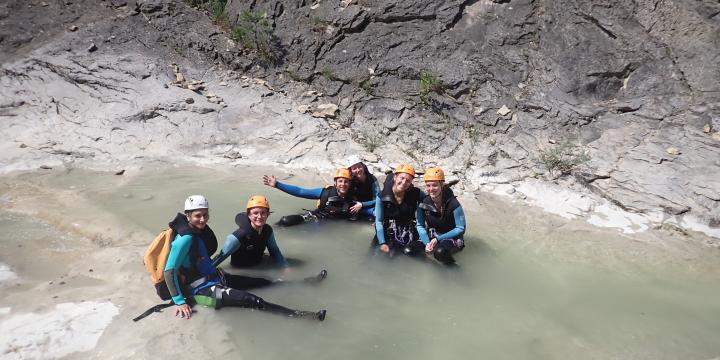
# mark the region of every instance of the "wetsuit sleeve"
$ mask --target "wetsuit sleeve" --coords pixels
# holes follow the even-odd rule
[[[452,230],[443,234],[438,235],[438,241],[457,238],[463,235],[465,231],[465,219],[463,210],[461,206],[458,206],[453,212],[455,223],[456,227]]]
[[[375,224],[376,234],[378,241],[378,245],[381,245],[385,243],[384,230],[383,219],[384,221],[384,213],[382,203],[378,195],[375,200]]]
[[[234,253],[239,248],[241,244],[238,238],[234,234],[229,234],[226,238],[223,248],[220,253],[213,261],[213,266],[216,267],[221,263],[228,257]]]
[[[296,186],[283,183],[278,181],[276,184],[276,188],[284,192],[294,196],[309,199],[320,199],[323,188],[304,188]]]
[[[183,262],[189,255],[191,245],[193,240],[192,235],[177,235],[171,246],[164,272],[164,277],[173,301],[177,305],[181,305],[186,303],[185,298],[182,293],[182,286],[179,275],[179,270]]]
[[[419,206],[416,211],[416,228],[418,232],[421,242],[426,245],[428,244],[430,240],[425,224],[424,212]]]
[[[277,244],[273,232],[270,236],[267,242],[267,246],[270,256],[274,259],[275,263],[283,267],[290,267],[287,261],[281,252]]]
[[[374,195],[372,199],[361,203],[363,208],[367,208],[374,207],[376,202],[376,198],[378,197],[380,193],[380,189],[377,181],[374,181],[372,187],[373,195]]]

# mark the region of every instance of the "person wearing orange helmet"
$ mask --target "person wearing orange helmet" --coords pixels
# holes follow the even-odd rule
[[[263,181],[265,185],[276,188],[284,192],[294,196],[309,199],[315,199],[319,200],[316,209],[305,215],[293,215],[283,216],[277,224],[285,226],[295,225],[311,219],[320,218],[340,219],[338,218],[355,219],[362,208],[362,203],[356,200],[351,186],[352,176],[349,170],[345,168],[340,168],[335,172],[333,185],[321,188],[304,188],[280,182],[273,175],[263,175]]]
[[[424,176],[426,196],[421,200],[417,217],[418,230],[421,241],[426,244],[425,249],[426,253],[432,253],[435,259],[445,264],[453,264],[455,260],[453,255],[464,248],[464,233],[466,227],[464,213],[462,207],[451,189],[445,186],[445,180],[444,171],[438,167],[431,167],[425,171]]]
[[[220,253],[213,261],[216,266],[230,256],[231,265],[235,267],[249,267],[261,264],[266,248],[270,256],[278,266],[285,268],[290,267],[278,246],[271,226],[267,224],[270,208],[266,196],[256,195],[250,198],[246,205],[246,212],[240,212],[235,217],[235,222],[238,228],[226,238],[223,248]]]
[[[225,274],[209,258],[217,248],[217,239],[207,224],[209,217],[209,203],[203,195],[192,195],[185,200],[185,214],[179,213],[169,225],[175,235],[171,244],[164,271],[164,278],[171,298],[176,307],[176,316],[189,319],[192,314],[191,304],[201,304],[218,308],[225,306],[240,307],[260,310],[291,317],[312,319],[323,321],[326,315],[326,309],[318,312],[294,310],[267,301],[253,294],[237,288],[245,283],[246,279],[237,275]],[[259,224],[265,220],[252,220],[252,224]]]
[[[396,167],[393,175],[386,178],[383,189],[376,199],[375,208],[375,225],[376,233],[372,245],[383,253],[393,253],[400,250],[406,255],[414,256],[421,253],[424,246],[419,240],[415,222],[418,203],[424,195],[421,190],[413,186],[412,182],[415,176],[414,168],[407,164],[401,164]]]

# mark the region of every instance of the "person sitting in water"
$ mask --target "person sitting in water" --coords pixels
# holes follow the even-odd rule
[[[372,217],[375,205],[375,198],[379,195],[380,191],[379,185],[376,177],[370,173],[366,165],[362,162],[360,158],[356,156],[351,156],[348,160],[348,169],[352,175],[352,184],[354,187],[354,193],[358,201],[360,201],[362,205],[362,209],[359,214],[366,217]]]
[[[179,213],[169,225],[177,235],[170,245],[170,250],[164,272],[165,281],[176,308],[175,315],[190,319],[192,312],[190,302],[216,307],[229,306],[255,309],[291,317],[312,319],[323,321],[326,315],[326,309],[315,312],[295,310],[271,303],[253,294],[234,287],[233,283],[238,281],[235,275],[225,274],[214,266],[210,260],[210,255],[217,249],[217,239],[207,223],[209,219],[209,203],[203,195],[192,195],[185,200],[184,214]]]
[[[421,200],[417,214],[418,231],[421,241],[426,244],[425,249],[426,253],[432,253],[435,259],[445,264],[451,264],[455,262],[453,255],[464,248],[465,217],[462,207],[449,187],[445,186],[445,178],[443,170],[438,167],[431,167],[425,171],[424,176],[426,196]]]
[[[376,199],[375,208],[375,224],[376,234],[373,240],[372,246],[377,248],[384,253],[400,251],[407,255],[419,255],[425,247],[423,243],[418,240],[418,233],[415,222],[419,200],[424,197],[424,193],[419,189],[413,186],[412,182],[415,176],[414,168],[406,163],[397,166],[393,175],[386,178],[382,192]]]
[[[267,248],[270,256],[279,267],[287,268],[289,264],[278,247],[272,227],[267,224],[270,208],[266,197],[257,195],[250,198],[246,205],[246,212],[238,213],[235,217],[235,222],[238,227],[235,231],[227,236],[223,248],[218,256],[214,259],[213,263],[216,267],[229,256],[231,265],[235,267],[250,267],[260,264]]]
[[[310,219],[323,218],[338,219],[342,218],[351,219],[355,219],[362,209],[363,204],[355,199],[351,189],[352,176],[347,168],[342,168],[337,170],[333,179],[335,185],[322,188],[304,188],[280,182],[272,175],[263,175],[263,181],[265,185],[276,188],[293,196],[309,199],[318,199],[317,208],[304,215],[293,215],[283,216],[277,224],[285,226],[290,226],[299,224]]]

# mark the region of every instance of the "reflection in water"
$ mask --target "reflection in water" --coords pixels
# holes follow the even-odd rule
[[[565,233],[546,223],[519,221],[511,211],[504,212],[502,221],[490,222],[482,216],[497,216],[497,209],[475,213],[468,211],[469,224],[465,250],[458,255],[458,266],[449,268],[428,260],[397,257],[392,259],[368,256],[373,230],[370,222],[325,221],[288,228],[274,227],[279,245],[286,256],[297,261],[288,277],[298,279],[326,268],[330,275],[321,285],[290,284],[255,290],[263,298],[293,307],[329,309],[325,323],[294,321],[248,310],[222,309],[216,313],[202,312],[234,329],[230,335],[239,354],[246,358],[279,359],[365,359],[369,358],[436,359],[609,359],[702,359],[720,356],[720,345],[714,336],[720,332],[720,302],[720,280],[713,274],[684,273],[659,261],[628,260],[610,255],[618,250],[605,248],[626,240],[584,243],[592,234],[576,231]],[[244,172],[242,177],[196,169],[192,171],[174,170],[148,174],[126,181],[101,175],[83,176],[83,196],[130,223],[153,232],[160,231],[181,207],[188,194],[201,193],[210,198],[211,224],[221,242],[234,228],[233,218],[251,194],[267,194],[273,211],[269,222],[315,204],[311,201],[294,198],[261,185],[259,174]],[[227,261],[224,267],[231,272],[280,276],[278,269],[232,270]],[[318,179],[292,179],[299,185],[317,184]],[[62,180],[63,187],[74,182],[72,173]],[[19,230],[0,222],[3,232]],[[644,244],[634,244],[635,249],[643,249]]]

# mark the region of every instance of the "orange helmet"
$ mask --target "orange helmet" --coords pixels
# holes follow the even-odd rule
[[[437,167],[430,167],[425,170],[424,176],[424,180],[425,182],[432,181],[445,181],[444,171],[441,168]]]
[[[349,180],[352,180],[352,176],[350,170],[346,168],[338,168],[333,179],[334,180],[338,178],[345,178]]]
[[[415,175],[415,171],[413,167],[411,165],[407,164],[399,164],[395,169],[395,174],[400,173],[405,173],[411,175],[414,179]]]
[[[269,204],[269,203],[266,197],[261,195],[255,195],[250,198],[247,203],[246,210],[257,207],[261,207],[265,208],[269,210],[270,209]]]

